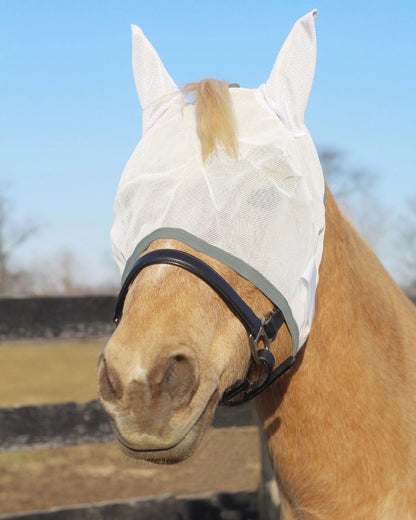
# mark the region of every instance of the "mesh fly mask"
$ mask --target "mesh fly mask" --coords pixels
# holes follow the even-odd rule
[[[315,10],[297,21],[283,45],[267,82],[256,89],[230,88],[231,103],[235,114],[238,137],[238,157],[230,157],[221,146],[204,162],[201,158],[201,146],[197,129],[195,104],[191,103],[170,77],[156,52],[138,27],[133,26],[133,69],[136,86],[143,111],[143,136],[127,164],[120,181],[114,205],[114,223],[111,234],[114,255],[121,272],[123,285],[118,307],[118,318],[132,274],[147,265],[142,255],[155,239],[175,239],[225,264],[255,285],[274,305],[276,315],[281,314],[291,334],[293,351],[289,366],[309,335],[313,316],[325,227],[324,180],[316,150],[304,122],[304,115],[313,79],[316,55]],[[162,251],[159,258],[189,270],[210,284],[211,275],[198,259],[179,257]],[[268,318],[263,321],[256,317],[254,329],[245,327],[250,337],[271,340],[277,332],[264,333]],[[274,372],[268,361],[264,361],[268,380]],[[259,361],[257,345],[253,350],[253,359]],[[243,392],[250,393],[254,389],[246,387]],[[233,294],[232,288],[226,289],[227,295]]]

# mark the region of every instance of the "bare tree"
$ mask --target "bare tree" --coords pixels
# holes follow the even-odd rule
[[[36,259],[31,262],[29,269],[30,277],[25,282],[25,293],[22,295],[47,295],[51,296],[60,295],[74,295],[79,296],[89,294],[116,294],[118,291],[118,278],[109,276],[98,283],[90,280],[84,264],[77,257],[73,251],[64,248],[51,255],[46,259]]]
[[[340,203],[349,201],[359,195],[364,195],[368,196],[374,188],[376,176],[366,170],[354,168],[349,166],[345,152],[332,148],[328,148],[320,150],[319,155],[321,164],[326,180],[334,195]]]
[[[16,225],[13,222],[11,214],[11,206],[10,201],[0,194],[0,295],[11,294],[14,292],[14,285],[18,283],[21,278],[28,275],[20,270],[13,269],[11,263],[12,258],[17,249],[23,245],[37,230],[36,226],[32,223],[28,223]]]
[[[376,176],[363,169],[350,168],[343,152],[330,148],[319,151],[319,156],[326,180],[330,188],[343,210],[354,223],[359,231],[375,250],[380,250],[383,241],[387,261],[394,276],[410,295],[416,296],[416,196],[410,199],[407,204],[408,210],[406,214],[402,216],[395,214],[390,215],[377,198],[375,190]]]
[[[385,210],[375,196],[376,176],[367,170],[350,166],[345,153],[333,148],[320,149],[319,156],[325,178],[334,196],[346,215],[354,224],[369,244],[376,250],[386,233],[387,221]]]
[[[78,295],[99,293],[104,294],[117,293],[118,283],[117,278],[114,273],[108,274],[107,278],[100,282],[90,282],[84,266],[77,258],[73,252],[67,249],[63,249],[42,259],[35,255],[26,263],[24,269],[17,267],[16,257],[21,247],[36,234],[38,228],[33,222],[27,221],[19,222],[14,218],[12,204],[9,198],[5,196],[3,191],[0,195],[0,297],[4,296],[23,297],[34,295]],[[107,264],[103,271],[109,271]],[[106,264],[108,256],[106,252]]]

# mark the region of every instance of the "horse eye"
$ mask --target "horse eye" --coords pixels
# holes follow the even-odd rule
[[[280,196],[278,190],[271,186],[260,188],[251,193],[248,199],[248,204],[256,209],[260,209],[264,211],[270,210],[275,208],[279,202]]]

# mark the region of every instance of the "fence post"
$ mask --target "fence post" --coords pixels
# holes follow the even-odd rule
[[[259,492],[259,520],[274,520],[279,517],[277,515],[279,508],[279,497],[277,485],[275,481],[264,436],[264,432],[259,425],[261,466],[261,480]]]

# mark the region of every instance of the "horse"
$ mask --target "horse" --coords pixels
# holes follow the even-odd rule
[[[306,284],[302,271],[297,274],[297,286],[309,289],[298,294],[292,303],[284,293],[279,302],[269,285],[252,282],[263,278],[242,260],[191,236],[179,214],[177,227],[148,227],[150,218],[135,221],[134,179],[159,179],[161,161],[171,169],[169,176],[178,171],[183,183],[193,184],[192,174],[184,174],[177,156],[185,138],[179,122],[186,119],[192,129],[191,144],[199,169],[213,162],[222,169],[219,177],[237,179],[246,135],[259,116],[261,128],[281,124],[288,146],[311,146],[302,120],[313,76],[315,49],[315,11],[297,21],[280,52],[267,84],[253,94],[212,78],[178,89],[142,32],[133,25],[133,68],[143,112],[143,138],[126,167],[125,198],[114,207],[114,214],[124,211],[112,231],[114,253],[124,274],[116,311],[117,327],[98,360],[98,397],[113,423],[122,451],[131,457],[169,465],[185,459],[199,446],[219,403],[233,405],[253,398],[260,418],[280,496],[280,518],[286,520],[415,519],[416,510],[416,308],[388,274],[376,256],[341,210],[319,174],[309,192],[317,223],[324,217],[324,231],[298,222],[290,234],[300,231],[290,250],[282,221],[277,222],[275,235],[266,237],[280,256],[276,259],[280,272],[310,248],[302,263],[304,269],[311,251],[317,269]],[[313,152],[308,152],[299,175],[283,177],[294,184],[288,199],[295,197],[302,178],[312,186],[308,171],[318,168]],[[141,190],[151,216],[165,211],[162,192]],[[255,192],[255,211],[264,213],[269,194],[261,185]],[[262,256],[261,236],[253,235],[253,261]],[[278,172],[291,157],[290,152],[279,155]],[[232,209],[229,201],[214,208],[221,215]],[[252,145],[265,153],[265,144],[260,137]],[[145,165],[140,176],[136,172],[136,160]],[[191,191],[197,205],[201,188]],[[280,201],[273,214],[284,214]],[[140,228],[140,248],[133,238]],[[302,301],[301,313],[291,308]],[[246,97],[254,108],[249,114]],[[247,202],[247,215],[254,211]],[[316,233],[309,246],[310,233]]]

